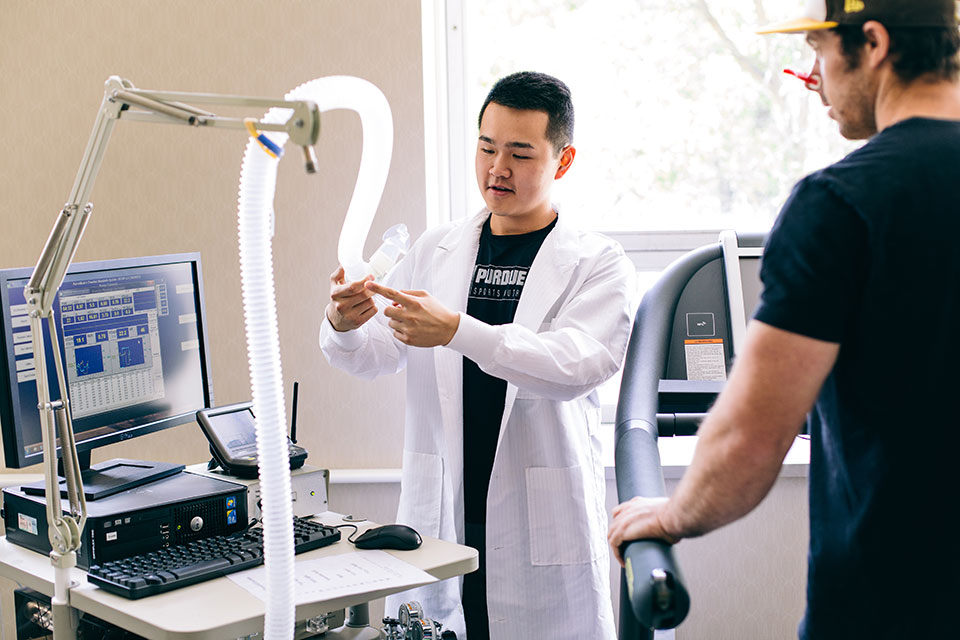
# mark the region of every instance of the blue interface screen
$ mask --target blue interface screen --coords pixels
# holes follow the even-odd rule
[[[72,273],[67,275],[54,303],[54,313],[78,444],[101,437],[129,431],[133,436],[139,428],[169,417],[194,412],[208,405],[209,393],[205,381],[200,295],[191,261]],[[35,358],[23,291],[28,279],[7,280],[4,304],[4,327],[8,358],[7,368],[13,390],[13,408],[19,428],[17,441],[25,457],[42,453],[40,421],[37,405]],[[45,352],[52,399],[59,398],[49,332],[44,325]]]

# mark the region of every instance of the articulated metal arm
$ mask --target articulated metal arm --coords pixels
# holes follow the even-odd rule
[[[86,506],[74,439],[68,395],[53,313],[54,300],[75,254],[92,210],[88,200],[114,126],[118,120],[125,120],[249,130],[251,123],[256,130],[285,132],[293,143],[303,148],[308,174],[316,171],[316,157],[313,149],[320,132],[320,110],[314,102],[225,95],[140,90],[127,80],[112,75],[106,82],[103,100],[68,201],[61,210],[25,290],[36,366],[36,381],[42,432],[48,535],[52,546],[51,559],[58,572],[54,603],[62,606],[68,603],[66,578],[60,573],[75,565],[86,515]],[[258,118],[221,117],[191,104],[255,108],[259,110],[274,108],[288,109],[291,113],[283,123],[263,122]],[[59,389],[60,400],[51,401],[42,329],[44,317],[49,328]],[[57,430],[59,434],[70,509],[70,515],[63,515],[56,463]]]

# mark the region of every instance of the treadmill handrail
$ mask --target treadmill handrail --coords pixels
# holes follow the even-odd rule
[[[637,496],[663,497],[665,490],[658,449],[657,402],[660,379],[665,375],[670,345],[663,337],[671,335],[674,315],[683,289],[696,272],[711,261],[721,258],[721,246],[717,243],[692,251],[671,264],[642,299],[636,314],[624,366],[616,417],[615,442],[615,468],[619,503]],[[652,638],[652,629],[670,629],[680,624],[689,612],[690,599],[668,543],[657,540],[637,540],[625,544],[621,550],[626,564],[623,573],[619,633],[621,639],[643,637]]]
[[[627,423],[641,419],[655,431],[658,396],[660,381],[665,376],[670,345],[660,337],[670,335],[677,306],[684,287],[698,270],[710,262],[721,257],[721,246],[717,243],[699,248],[678,259],[668,266],[655,284],[644,296],[637,310],[624,365],[616,415],[617,436]]]

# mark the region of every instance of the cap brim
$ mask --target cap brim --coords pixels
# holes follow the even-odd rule
[[[820,21],[809,18],[800,18],[792,20],[768,25],[756,31],[757,34],[788,33],[796,33],[810,31],[829,29],[839,26],[837,22],[827,21]]]

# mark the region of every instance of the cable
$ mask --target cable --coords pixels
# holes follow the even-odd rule
[[[348,542],[355,544],[354,538],[359,531],[358,525],[348,523],[347,524],[337,525],[328,525],[338,530],[342,527],[353,527],[354,531],[347,539]]]

